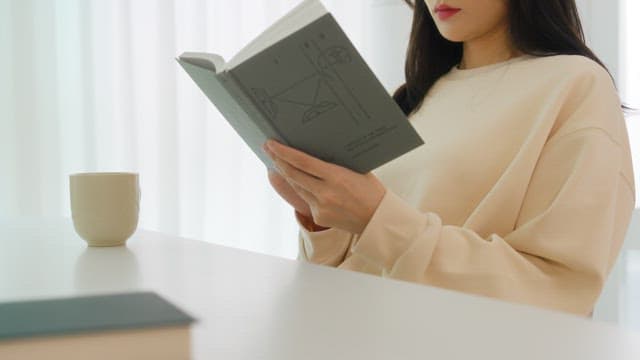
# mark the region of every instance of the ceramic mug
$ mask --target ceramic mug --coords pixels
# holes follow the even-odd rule
[[[140,198],[139,177],[137,173],[119,172],[96,172],[92,173],[78,173],[69,175],[71,210],[74,227],[79,236],[85,240],[89,246],[114,246],[123,245],[135,231],[138,223]]]

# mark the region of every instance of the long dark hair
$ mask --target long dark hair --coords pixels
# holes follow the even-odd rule
[[[606,68],[602,61],[586,46],[575,0],[509,0],[508,12],[510,37],[514,47],[522,53],[537,56],[564,55],[581,55],[589,58]],[[396,90],[393,97],[406,115],[410,114],[420,103],[429,90],[438,79],[461,61],[462,53],[462,43],[449,41],[440,34],[429,12],[424,0],[404,0],[414,11],[412,27],[405,65],[406,83]]]

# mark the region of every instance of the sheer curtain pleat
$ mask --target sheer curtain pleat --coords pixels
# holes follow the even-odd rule
[[[206,172],[205,165],[208,158],[206,151],[207,132],[206,134],[207,108],[211,106],[202,100],[200,90],[194,86],[190,79],[179,74],[176,78],[176,105],[182,120],[177,122],[178,162],[179,185],[181,189],[181,195],[178,199],[178,223],[183,236],[200,239],[204,237],[204,226],[205,212],[209,207],[205,205],[206,184],[205,177]],[[183,6],[175,5],[176,23],[183,25],[176,27],[176,47],[185,51],[206,50],[208,15],[206,11],[208,0],[186,1]]]
[[[11,120],[6,133],[8,144],[13,145],[13,168],[8,170],[16,174],[11,190],[14,191],[13,209],[20,214],[41,211],[51,212],[59,209],[59,198],[57,193],[45,191],[41,186],[42,179],[46,178],[51,187],[61,183],[57,173],[60,161],[60,151],[58,133],[59,124],[56,120],[57,106],[56,97],[57,89],[55,85],[58,74],[50,69],[56,67],[56,56],[54,19],[49,15],[54,8],[52,3],[35,4],[29,0],[18,6],[14,3],[9,6],[8,14],[11,18],[13,38],[8,49],[13,55],[11,70],[3,69],[3,73],[8,72],[11,78],[7,84],[11,106],[11,117],[21,119],[15,122]],[[37,26],[48,30],[41,33],[35,30]],[[20,197],[25,192],[29,193],[29,197]],[[23,167],[23,163],[31,166]]]
[[[0,217],[69,216],[68,174],[90,171],[134,171],[139,173],[142,193],[139,227],[287,257],[295,257],[297,228],[291,209],[270,187],[264,167],[174,60],[182,51],[203,51],[220,53],[227,60],[281,16],[298,4],[300,0],[0,0],[0,102],[1,132]],[[378,26],[367,24],[371,5],[380,8],[381,1],[355,0],[323,0],[366,59],[370,53],[379,54],[387,46],[382,42],[376,52],[367,49],[376,45]],[[397,73],[401,73],[401,63],[397,62]]]
[[[18,180],[17,153],[18,149],[15,145],[15,136],[17,132],[17,123],[14,111],[15,107],[14,85],[14,56],[7,53],[14,51],[14,19],[12,2],[0,1],[0,55],[5,55],[0,57],[0,163],[3,167],[0,171],[0,189],[0,214],[6,215],[18,212],[18,204],[17,184]]]

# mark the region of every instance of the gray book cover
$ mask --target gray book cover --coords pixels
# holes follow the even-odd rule
[[[165,300],[153,292],[135,292],[129,293],[61,298],[0,303],[0,341],[19,338],[72,334],[76,333],[131,329],[166,326],[188,325],[194,321],[192,317]]]
[[[203,66],[199,66],[186,60],[178,59],[180,64],[208,98],[218,109],[232,127],[243,139],[252,150],[268,168],[275,169],[272,160],[262,150],[262,145],[269,139],[275,139],[286,144],[288,143],[278,135],[267,122],[262,119],[258,111],[246,96],[235,87],[230,86],[223,73],[219,74],[213,69]]]
[[[220,71],[204,70],[194,62],[179,61],[192,78],[267,166],[273,166],[260,149],[266,138],[272,138],[324,160],[349,168],[360,173],[366,173],[416,148],[424,143],[399,107],[387,92],[329,12],[234,67]]]

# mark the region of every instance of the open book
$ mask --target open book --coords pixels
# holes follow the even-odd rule
[[[361,173],[365,173],[416,148],[424,143],[400,109],[359,54],[333,17],[318,0],[305,0],[265,31],[227,62],[219,55],[204,53],[185,52],[177,59],[179,63],[253,151],[268,167],[273,168],[271,160],[262,150],[262,144],[268,139],[273,139],[316,157]]]

